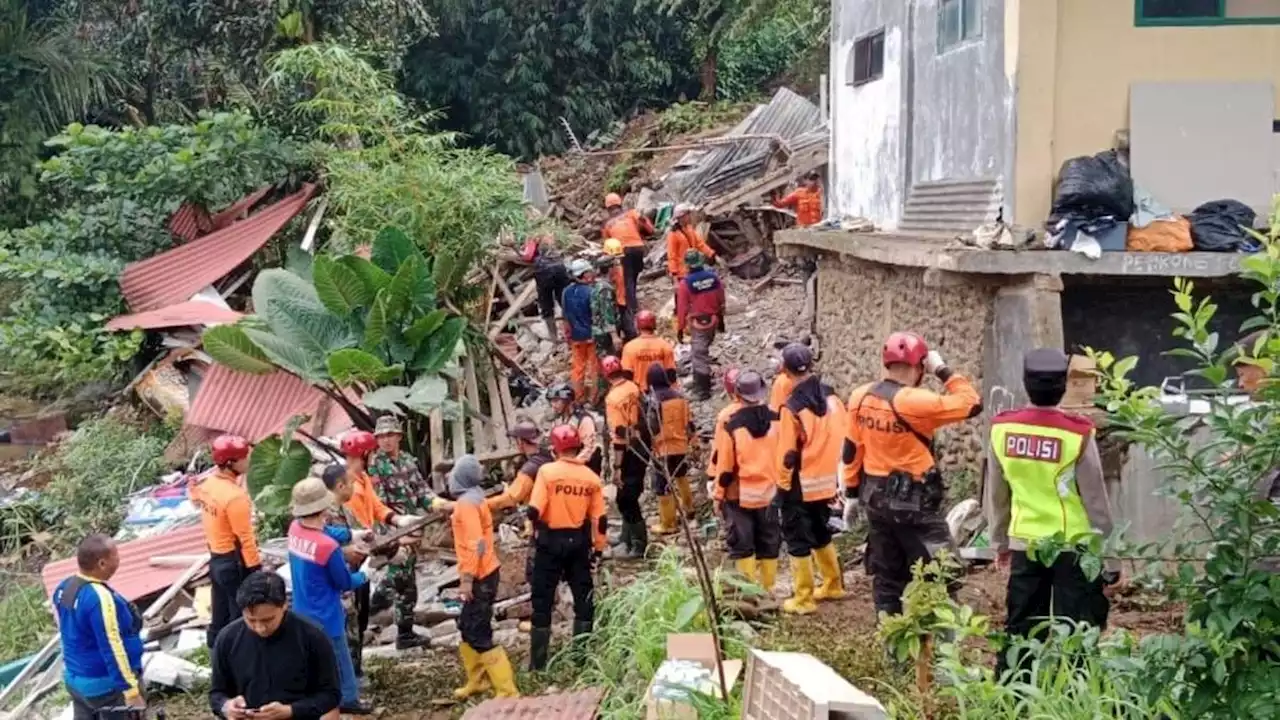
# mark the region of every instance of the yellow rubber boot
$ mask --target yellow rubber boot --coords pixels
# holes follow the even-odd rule
[[[843,586],[842,571],[836,549],[832,542],[822,548],[814,551],[813,555],[821,577],[821,583],[815,590],[813,595],[816,600],[832,600],[845,598],[845,593]]]
[[[660,535],[668,535],[676,532],[676,522],[677,518],[676,501],[674,495],[663,495],[658,497],[659,523],[650,528],[651,532]]]
[[[692,514],[694,509],[694,497],[690,481],[688,477],[681,477],[676,479],[676,485],[682,505],[686,514]]]
[[[772,594],[776,581],[778,565],[778,561],[775,557],[771,559],[759,559],[758,561],[760,584],[768,595]]]
[[[754,584],[758,584],[759,580],[757,569],[757,560],[753,557],[747,557],[735,560],[735,567],[737,571]]]
[[[460,701],[465,700],[474,695],[488,691],[491,687],[479,654],[468,643],[462,643],[459,648],[459,652],[466,675],[466,684],[454,690],[454,698]]]
[[[480,655],[482,665],[490,680],[495,691],[495,696],[511,698],[520,696],[515,683],[514,671],[504,648],[498,646]]]
[[[783,611],[792,614],[806,615],[816,612],[817,607],[813,599],[814,581],[812,557],[791,557],[791,565],[793,589],[793,596],[785,600],[783,604]]]

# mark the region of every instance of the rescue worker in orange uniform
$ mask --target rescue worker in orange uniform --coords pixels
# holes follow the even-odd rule
[[[688,455],[695,432],[691,407],[687,398],[672,384],[666,371],[660,365],[651,365],[648,370],[648,393],[644,400],[642,419],[642,429],[650,455],[654,481],[654,493],[658,496],[659,510],[659,523],[651,528],[651,532],[662,535],[674,533],[677,529],[678,516],[675,493],[678,493],[682,509],[687,514],[693,511],[693,495],[689,479]]]
[[[608,279],[615,291],[615,298],[617,305],[618,326],[624,343],[636,336],[634,310],[628,301],[626,286],[626,276],[624,266],[625,259],[624,248],[620,240],[613,238],[606,238],[603,244],[603,250],[606,256],[613,259],[608,270]]]
[[[656,335],[657,318],[655,314],[647,310],[642,310],[637,315],[636,320],[640,335],[625,344],[621,359],[622,367],[643,392],[648,390],[649,367],[657,365],[668,371],[668,379],[674,382],[676,370],[675,355],[674,349],[668,341]]]
[[[716,263],[716,255],[696,228],[693,214],[694,206],[687,204],[680,204],[675,211],[676,223],[668,233],[666,238],[668,271],[674,286],[678,287],[680,282],[689,274],[690,270],[686,262],[686,255],[689,250],[696,250],[702,253],[707,262],[712,264]]]
[[[364,431],[351,431],[341,439],[340,447],[346,459],[346,474],[352,488],[352,494],[345,506],[363,528],[374,530],[386,526],[405,527],[421,520],[419,516],[398,513],[379,498],[368,470],[370,455],[379,448],[374,434]],[[417,602],[415,538],[407,537],[401,540],[400,546],[388,566],[386,582],[394,595],[395,618],[397,626],[396,647],[401,650],[429,646],[430,639],[413,631],[413,610]],[[432,509],[441,510],[448,509],[449,504],[437,497],[432,503]]]
[[[591,633],[594,617],[593,572],[606,543],[607,517],[601,479],[577,458],[582,444],[575,429],[562,425],[551,429],[550,440],[556,459],[540,468],[536,479],[529,507],[529,515],[535,527],[533,576],[531,583],[532,601],[530,670],[539,671],[545,669],[548,659],[554,606],[560,580],[566,580],[573,595],[574,609],[573,634],[575,638]]]
[[[211,583],[211,619],[206,635],[207,644],[211,649],[221,629],[235,620],[239,613],[236,594],[242,581],[250,574],[260,569],[262,563],[252,517],[253,513],[252,501],[240,478],[248,470],[250,446],[242,436],[224,435],[213,440],[211,452],[216,469],[198,481],[189,493],[191,501],[200,508],[203,528],[210,555],[209,572]]]
[[[821,223],[823,216],[823,197],[819,182],[820,177],[818,171],[811,171],[804,176],[801,186],[784,197],[772,201],[773,206],[780,209],[792,209],[796,213],[797,227],[805,227]]]
[[[634,315],[639,306],[637,291],[639,276],[643,272],[646,253],[645,239],[657,233],[653,223],[637,210],[624,210],[622,196],[610,192],[605,198],[604,202],[608,215],[602,230],[602,237],[606,242],[611,239],[618,241],[622,249],[621,265],[623,282],[615,286],[620,298],[624,298],[628,312],[624,317],[625,327],[624,332],[628,338],[635,336]]]
[[[685,331],[689,330],[691,334],[692,394],[695,400],[704,401],[711,397],[711,347],[717,332],[724,330],[725,296],[724,286],[716,272],[706,267],[702,254],[696,250],[689,250],[686,255],[686,265],[691,271],[677,286],[676,312],[678,339],[682,342]]]
[[[723,386],[730,403],[722,408],[718,413],[713,426],[713,434],[718,433],[733,413],[742,408],[742,403],[738,401],[736,394],[736,382],[740,372],[738,368],[730,368],[725,371],[723,378]],[[718,476],[718,456],[717,447],[713,442],[712,451],[707,463],[706,472],[708,479],[708,494],[714,497],[715,491],[715,481]],[[720,514],[719,506],[716,514]]]
[[[493,687],[496,697],[515,697],[519,695],[515,682],[513,669],[504,648],[494,642],[492,620],[500,579],[500,565],[493,533],[493,518],[480,485],[484,476],[483,468],[475,456],[471,454],[460,456],[448,476],[449,491],[456,499],[450,519],[460,581],[459,596],[463,603],[457,624],[462,640],[459,651],[467,682],[453,692],[455,699],[464,700]]]
[[[570,346],[571,358],[571,381],[577,401],[593,403],[595,398],[598,367],[591,297],[596,272],[590,262],[577,258],[568,266],[574,282],[563,293],[562,305],[565,325],[565,336]]]
[[[796,384],[779,412],[777,464],[781,503],[782,529],[791,559],[794,595],[784,602],[783,611],[797,614],[809,614],[816,610],[815,601],[844,598],[842,571],[829,524],[832,502],[839,494],[838,476],[841,446],[846,436],[846,408],[833,390],[812,372],[813,357],[810,347],[794,342],[783,349],[784,364],[796,377]],[[814,571],[815,562],[823,582],[815,587]]]
[[[640,429],[642,394],[637,384],[627,377],[618,358],[611,356],[602,360],[602,372],[611,385],[605,401],[614,482],[617,488],[617,505],[622,521],[619,545],[611,551],[611,557],[618,559],[639,559],[645,557],[648,541],[648,533],[640,503],[648,461],[648,454],[643,445]]]
[[[855,388],[848,402],[847,438],[843,445],[841,474],[846,494],[846,522],[865,507],[870,529],[867,548],[867,571],[873,575],[873,593],[876,610],[893,615],[902,613],[902,592],[911,579],[911,568],[918,559],[929,563],[939,549],[955,549],[942,509],[946,486],[933,454],[933,437],[939,428],[973,418],[982,411],[981,398],[968,379],[952,371],[938,352],[930,350],[919,335],[895,331],[886,341],[881,355],[886,371],[884,379]],[[943,384],[947,393],[941,395],[920,387],[926,373],[934,374]]]
[[[715,499],[719,502],[726,525],[729,554],[739,572],[771,593],[776,577],[781,541],[779,512],[774,500],[778,490],[777,446],[778,442],[777,417],[766,405],[767,390],[762,376],[752,369],[739,374],[735,384],[736,408],[723,424],[717,424],[715,439]]]
[[[526,420],[520,420],[508,431],[508,436],[516,442],[516,448],[524,459],[511,482],[506,486],[501,494],[490,497],[486,501],[490,510],[494,511],[516,507],[527,503],[531,495],[533,484],[539,469],[553,458],[541,442],[541,432],[533,422]]]
[[[794,388],[801,371],[787,365],[786,356],[784,351],[779,364],[780,368],[773,380],[770,390],[768,405],[773,411],[779,412]],[[785,343],[779,347],[776,343],[774,347],[783,350],[793,344],[808,346],[808,341],[801,343]],[[791,357],[801,357],[799,354]]]
[[[573,389],[562,383],[549,387],[547,394],[554,416],[552,421],[554,425],[567,425],[573,428],[578,434],[581,444],[579,459],[599,476],[603,470],[603,453],[601,433],[604,429],[597,426],[596,416],[573,398]]]

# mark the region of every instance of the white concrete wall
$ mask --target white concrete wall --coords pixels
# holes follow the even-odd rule
[[[905,196],[904,117],[907,42],[906,33],[907,2],[903,0],[833,0],[830,73],[831,81],[831,100],[830,213],[839,216],[860,216],[872,219],[881,229],[895,229],[900,217]],[[852,55],[856,40],[884,28],[885,32],[884,76],[878,80],[856,87],[852,85]]]

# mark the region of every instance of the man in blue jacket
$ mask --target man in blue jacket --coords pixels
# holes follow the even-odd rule
[[[57,614],[64,665],[64,681],[72,699],[74,720],[97,720],[99,710],[117,707],[144,708],[141,680],[143,642],[141,638],[142,618],[133,604],[106,585],[119,566],[119,555],[115,542],[104,535],[95,534],[87,537],[80,543],[77,552],[78,573],[61,582],[54,591],[52,601]]]
[[[326,527],[327,516],[334,507],[333,496],[320,478],[307,478],[296,484],[292,491],[292,512],[295,518],[288,532],[289,559],[293,596],[293,611],[319,626],[330,639],[334,647],[342,696],[341,713],[361,715],[371,713],[372,707],[359,699],[358,683],[347,639],[347,619],[342,600],[343,593],[365,585],[369,580],[363,572],[349,571],[340,543]]]
[[[568,267],[575,282],[563,291],[562,307],[567,330],[567,337],[571,350],[571,382],[577,403],[595,404],[599,361],[596,351],[591,298],[595,275],[594,269],[590,262],[577,258]]]

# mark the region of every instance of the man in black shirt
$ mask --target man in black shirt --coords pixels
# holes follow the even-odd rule
[[[333,646],[323,630],[286,609],[286,590],[283,580],[277,574],[259,571],[244,580],[236,595],[242,617],[224,628],[217,637],[212,654],[212,680],[209,700],[214,714],[227,720],[337,720],[339,715],[340,689]]]

